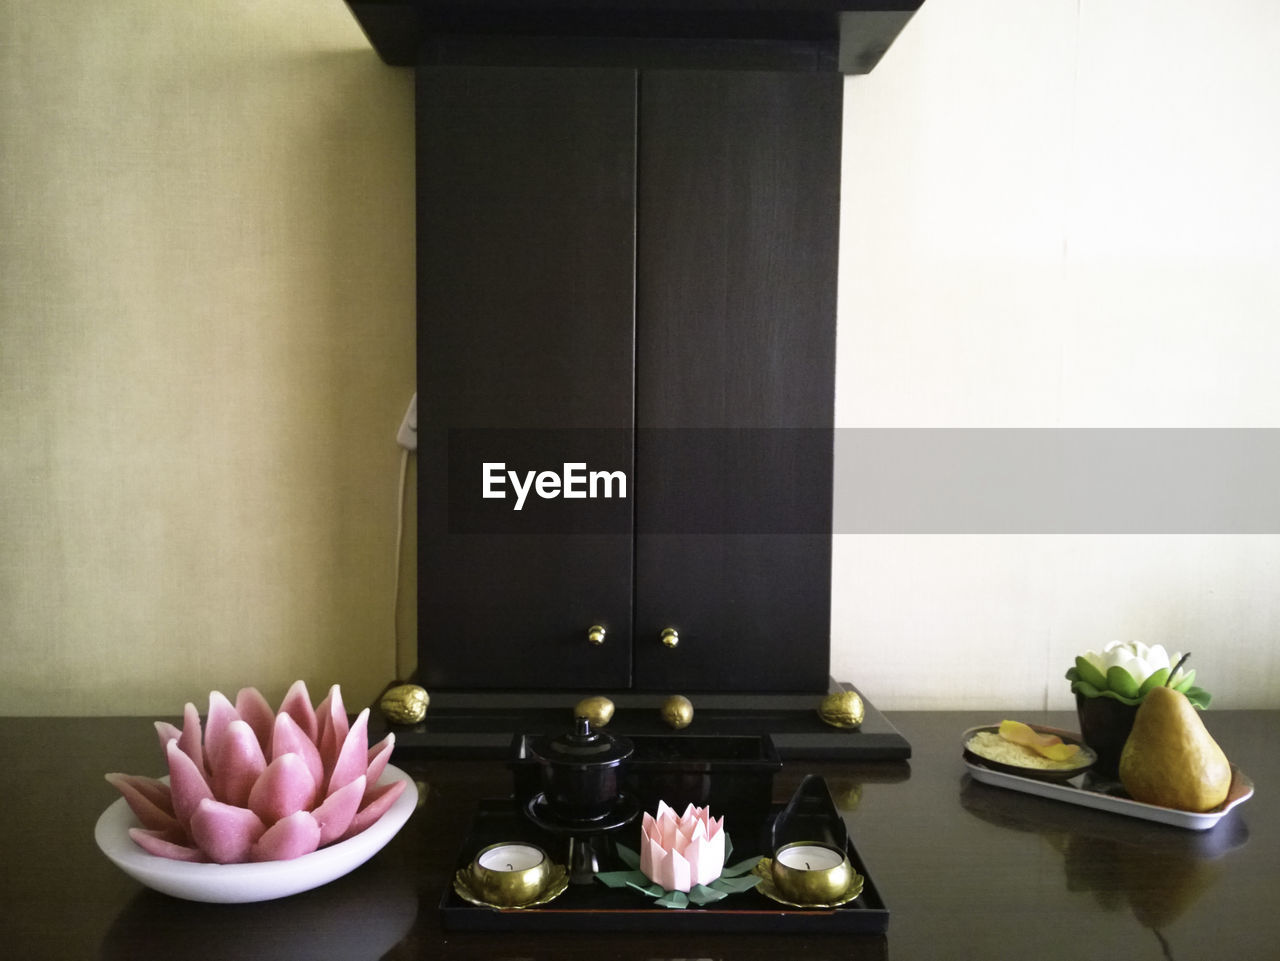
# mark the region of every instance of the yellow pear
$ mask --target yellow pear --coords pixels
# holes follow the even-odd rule
[[[1187,811],[1202,812],[1218,806],[1226,799],[1232,776],[1229,761],[1219,746],[1209,734],[1197,712],[1184,694],[1167,687],[1154,687],[1145,697],[1136,714],[1132,730],[1122,751],[1119,768],[1121,782],[1133,800]]]

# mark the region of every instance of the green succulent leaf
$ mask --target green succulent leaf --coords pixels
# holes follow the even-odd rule
[[[1195,678],[1196,672],[1193,668],[1184,673],[1183,677],[1174,685],[1174,689],[1186,693],[1193,685]]]
[[[1107,689],[1100,689],[1079,678],[1074,667],[1067,671],[1066,677],[1072,681],[1071,688],[1072,692],[1087,698],[1107,697],[1128,705],[1135,706],[1141,702],[1141,697],[1126,697],[1114,691]]]
[[[1117,693],[1123,697],[1136,698],[1140,696],[1140,686],[1138,682],[1125,668],[1118,665],[1114,665],[1108,669],[1106,677],[1108,689]]]
[[[1075,664],[1076,677],[1098,690],[1106,689],[1107,685],[1106,676],[1096,667],[1083,656],[1076,656]]]
[[[1109,689],[1100,689],[1081,678],[1076,667],[1071,667],[1064,676],[1071,681],[1071,691],[1086,698],[1107,697],[1131,706],[1137,706],[1144,699],[1146,691],[1141,689],[1138,697],[1128,697]],[[1201,688],[1191,685],[1182,691],[1195,708],[1203,710],[1208,707],[1211,699],[1210,693]]]
[[[1136,706],[1142,702],[1142,698],[1138,697],[1127,697],[1111,690],[1099,691],[1096,696],[1106,697],[1131,706]]]
[[[1195,708],[1202,710],[1206,709],[1209,705],[1211,700],[1211,696],[1209,692],[1199,687],[1192,686],[1183,692]]]
[[[1164,686],[1169,676],[1169,668],[1160,668],[1151,674],[1141,685],[1139,693],[1139,697],[1143,697],[1153,688],[1159,686]]]
[[[1071,682],[1071,689],[1073,693],[1078,693],[1086,697],[1091,698],[1100,696],[1105,687],[1101,688],[1085,680],[1079,676],[1077,669],[1074,667],[1067,670],[1065,677]]]
[[[1071,687],[1072,692],[1081,694],[1086,697],[1093,698],[1100,696],[1104,689],[1100,689],[1082,680],[1073,680]]]

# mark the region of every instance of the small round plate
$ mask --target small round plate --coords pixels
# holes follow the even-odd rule
[[[814,910],[831,910],[853,901],[861,895],[866,880],[859,874],[854,872],[849,885],[841,896],[829,903],[813,904],[802,904],[785,899],[777,889],[772,876],[772,859],[762,857],[751,872],[762,879],[755,889],[779,904],[791,907]]]
[[[999,724],[974,727],[966,730],[962,736],[962,749],[965,760],[1001,772],[1039,780],[1059,782],[1070,780],[1084,773],[1094,766],[1097,760],[1096,752],[1084,743],[1079,734],[1058,729],[1034,724],[1028,726],[1038,733],[1058,736],[1064,743],[1079,745],[1083,763],[1071,768],[1038,768],[999,762],[981,755],[969,749],[968,744],[973,736],[981,732],[998,732]]]
[[[500,910],[524,910],[541,906],[549,903],[564,893],[569,884],[569,877],[566,868],[562,865],[552,863],[550,874],[547,884],[533,900],[517,905],[499,905],[486,901],[470,887],[465,867],[456,872],[453,887],[456,894],[464,900],[475,905]]]
[[[544,793],[538,793],[525,804],[526,815],[538,826],[558,835],[580,835],[609,832],[623,826],[635,818],[640,812],[639,804],[633,796],[625,793],[619,795],[612,810],[600,818],[589,820],[576,820],[559,816],[551,810]]]
[[[166,894],[193,901],[220,903],[244,903],[271,900],[313,889],[345,875],[368,860],[392,839],[416,808],[419,793],[410,775],[389,764],[378,782],[384,784],[394,780],[407,781],[406,788],[381,818],[357,835],[294,859],[236,864],[194,863],[159,857],[146,852],[129,837],[128,829],[141,826],[123,798],[116,799],[101,815],[95,827],[95,839],[102,852],[123,871],[146,886]]]

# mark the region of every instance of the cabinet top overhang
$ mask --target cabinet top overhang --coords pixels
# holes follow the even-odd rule
[[[708,45],[778,45],[793,49],[801,47],[817,51],[816,68],[858,74],[870,72],[924,0],[345,0],[381,59],[392,66],[415,66],[427,42],[484,39],[520,40],[597,41],[624,59],[643,45],[668,42]],[[724,58],[708,57],[708,65],[720,63]]]

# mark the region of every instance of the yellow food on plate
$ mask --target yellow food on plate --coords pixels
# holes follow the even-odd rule
[[[1065,743],[1059,736],[1039,733],[1024,723],[1011,720],[1003,720],[1000,725],[998,733],[1000,737],[1008,741],[1025,746],[1045,757],[1055,761],[1069,761],[1079,752],[1079,745]]]
[[[1043,770],[1067,770],[1087,765],[1089,758],[1084,752],[1076,752],[1070,759],[1058,760],[1047,757],[1028,746],[1008,740],[995,731],[978,731],[967,741],[966,746],[969,751],[985,759],[1012,766]]]

